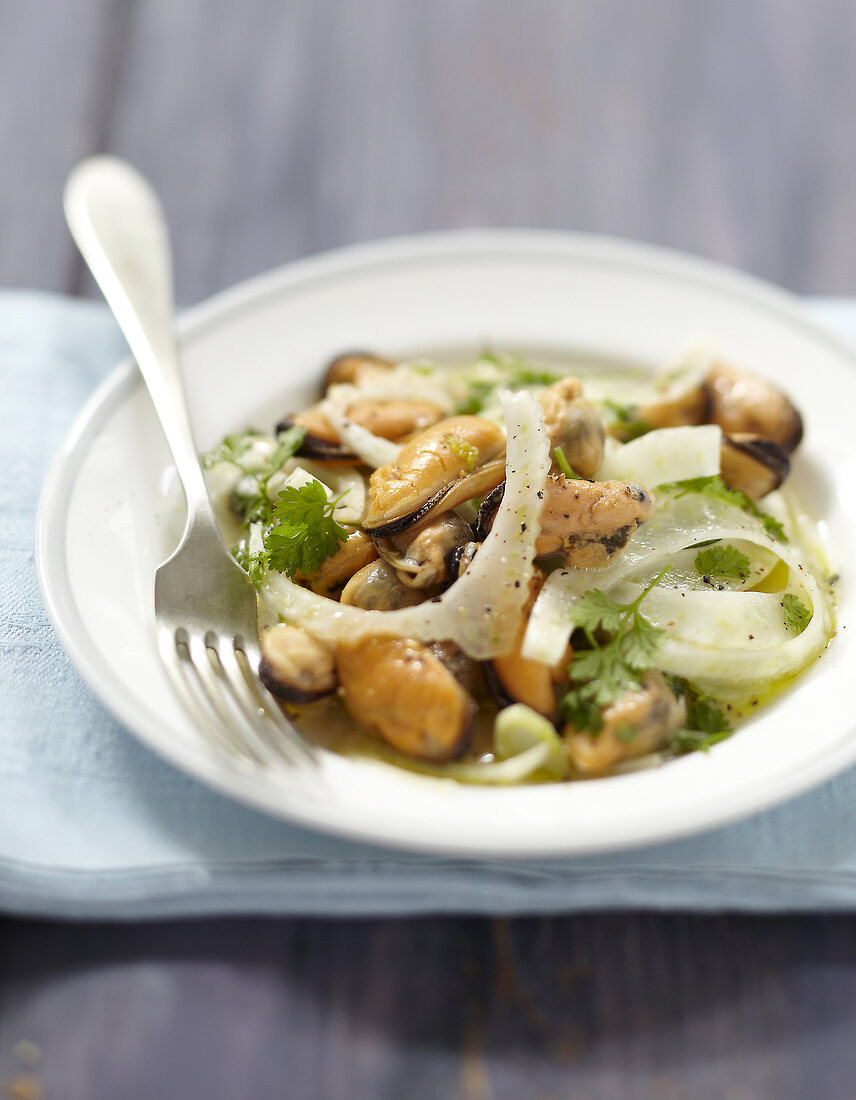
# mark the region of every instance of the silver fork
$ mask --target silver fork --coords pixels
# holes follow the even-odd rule
[[[248,767],[305,764],[316,760],[316,754],[284,716],[275,699],[259,679],[258,604],[254,586],[223,543],[198,458],[185,402],[172,323],[172,281],[168,232],[159,201],[148,183],[126,163],[109,157],[95,157],[78,164],[67,181],[64,200],[66,218],[73,237],[123,331],[138,364],[171,450],[186,497],[187,521],[178,549],[156,570],[154,590],[158,648],[165,667],[186,708],[213,743]]]

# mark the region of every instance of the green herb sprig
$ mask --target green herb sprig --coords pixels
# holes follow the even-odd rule
[[[348,538],[348,529],[333,518],[333,512],[341,497],[329,501],[325,488],[321,482],[313,480],[301,486],[289,486],[278,494],[272,508],[273,523],[263,532],[264,552],[263,563],[273,570],[295,576],[298,572],[305,576],[314,574],[325,561],[337,551],[340,544]]]
[[[667,682],[676,696],[684,698],[687,710],[685,725],[673,734],[668,743],[668,750],[676,756],[696,751],[707,751],[714,745],[730,737],[734,731],[726,714],[710,697],[691,682],[683,678],[667,674]]]
[[[751,564],[749,558],[735,547],[729,544],[716,544],[700,549],[696,556],[694,564],[697,571],[704,578],[732,579],[745,581],[750,576]]]
[[[207,469],[224,462],[234,466],[242,473],[231,494],[230,503],[234,512],[246,523],[257,522],[270,523],[272,518],[273,500],[269,485],[270,480],[299,449],[306,435],[304,428],[295,425],[277,434],[275,447],[262,469],[253,469],[247,466],[245,457],[263,433],[254,430],[225,436],[221,443],[201,456],[203,467]]]
[[[651,431],[653,426],[639,416],[637,406],[621,404],[611,399],[605,399],[601,404],[606,419],[610,426],[618,430],[621,439],[626,442],[640,437]]]
[[[675,492],[677,500],[690,493],[701,494],[711,499],[734,505],[751,515],[760,521],[765,531],[773,538],[783,543],[788,543],[782,524],[760,509],[743,491],[730,488],[718,475],[664,483],[658,486],[656,492]]]
[[[575,650],[574,659],[569,668],[569,677],[573,687],[564,696],[561,704],[563,712],[578,730],[596,733],[602,728],[603,720],[601,710],[629,690],[638,690],[641,686],[641,674],[655,664],[665,632],[651,623],[640,611],[640,605],[648,593],[666,573],[666,569],[653,580],[632,603],[621,604],[599,589],[590,590],[574,602],[573,618],[576,628],[582,631],[590,648]],[[600,640],[604,633],[610,635],[607,641]]]

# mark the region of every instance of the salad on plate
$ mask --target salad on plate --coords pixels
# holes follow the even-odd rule
[[[263,679],[306,735],[331,748],[465,783],[502,784],[592,779],[657,764],[720,743],[810,666],[833,636],[835,580],[817,526],[787,483],[791,460],[804,432],[800,412],[778,388],[702,347],[655,371],[542,361],[488,351],[454,363],[419,357],[398,363],[367,352],[340,355],[328,365],[316,404],[281,415],[271,430],[246,429],[227,436],[203,460],[226,538],[257,587],[268,622],[261,636]]]

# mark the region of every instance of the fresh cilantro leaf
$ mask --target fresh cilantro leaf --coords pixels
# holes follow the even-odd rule
[[[759,520],[767,534],[778,541],[786,543],[787,541],[782,524],[763,511],[742,491],[730,488],[718,475],[701,477],[672,482],[664,483],[657,487],[659,492],[675,491],[677,500],[691,492],[705,495],[712,499],[728,503],[740,508]]]
[[[333,511],[340,498],[330,501],[323,485],[316,479],[301,486],[289,486],[280,492],[272,508],[273,524],[264,532],[265,564],[275,570],[293,576],[297,573],[310,575],[316,572],[324,561],[338,550],[339,544],[348,538],[348,529],[333,519]]]
[[[576,649],[568,673],[572,686],[561,705],[576,728],[596,732],[600,727],[592,720],[592,708],[606,707],[627,691],[641,687],[641,674],[654,664],[665,632],[654,625],[641,614],[639,607],[650,590],[665,574],[665,569],[630,604],[621,604],[602,591],[595,588],[575,600],[573,614],[575,626],[584,633],[589,649]],[[611,635],[605,643],[598,639],[605,633]],[[576,727],[577,716],[586,725]]]
[[[561,708],[564,715],[574,728],[580,732],[599,733],[603,726],[603,716],[599,707],[594,703],[581,697],[578,691],[572,690],[565,694],[561,702]]]
[[[676,732],[669,741],[669,749],[676,755],[683,755],[691,752],[700,751],[706,752],[714,745],[731,737],[734,731],[730,729],[725,729],[714,732],[707,732],[685,728]]]
[[[706,751],[713,745],[730,737],[733,731],[726,714],[714,701],[694,684],[682,678],[669,675],[667,680],[672,690],[676,695],[685,699],[687,711],[685,726],[674,734],[669,741],[668,748],[674,755],[681,755],[695,751]]]
[[[735,547],[728,544],[716,544],[701,550],[697,553],[695,560],[695,568],[701,576],[745,580],[749,577],[751,566],[749,558]]]
[[[579,597],[574,603],[573,614],[574,624],[586,632],[590,637],[599,628],[612,634],[620,629],[627,606],[619,603],[606,593],[598,589],[592,589]]]
[[[600,707],[609,705],[625,692],[639,688],[639,679],[634,669],[627,661],[619,646],[611,641],[603,646],[575,654],[569,670],[570,679],[576,685],[582,697]]]
[[[662,629],[654,625],[636,610],[631,628],[627,630],[621,647],[626,663],[635,670],[641,671],[651,667],[659,654],[664,634]]]
[[[794,593],[787,593],[783,598],[781,605],[783,609],[785,626],[792,634],[799,634],[805,629],[812,617],[812,613]]]

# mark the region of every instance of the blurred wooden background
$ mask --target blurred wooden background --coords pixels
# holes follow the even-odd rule
[[[807,293],[856,290],[854,144],[856,10],[848,0],[528,0],[30,0],[0,8],[0,149],[0,283],[76,291],[82,277],[61,218],[60,191],[67,170],[83,155],[105,149],[127,157],[150,176],[162,195],[176,236],[178,297],[189,304],[245,276],[321,249],[387,235],[461,226],[536,226],[629,236],[715,258]]]
[[[856,294],[856,8],[850,0],[126,0],[0,0],[0,285],[93,294],[64,226],[60,203],[64,176],[80,157],[101,150],[126,156],[151,178],[163,197],[175,238],[178,299],[189,304],[246,276],[319,250],[393,234],[471,226],[534,226],[627,236],[712,257],[805,293]],[[232,921],[110,925],[0,921],[0,1093],[23,1100],[139,1100],[155,1096],[228,1100],[244,1097],[512,1100],[800,1100],[851,1097],[856,1069],[856,927],[850,918],[595,914],[526,920]]]

